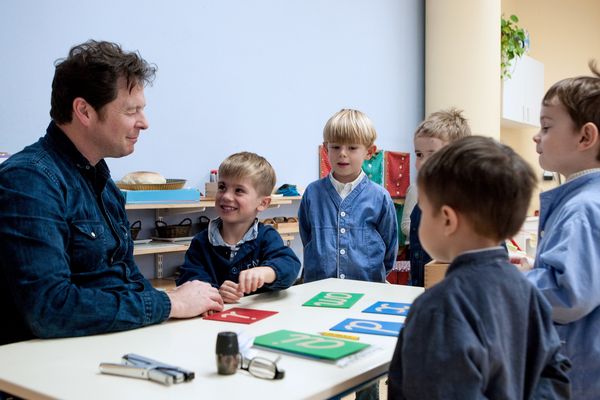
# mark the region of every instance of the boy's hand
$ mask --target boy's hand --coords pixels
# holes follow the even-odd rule
[[[249,269],[245,270],[240,273],[238,286],[240,291],[247,294],[254,292],[258,289],[262,287],[266,283],[271,283],[275,280],[276,276],[275,272],[272,267],[259,266]]]
[[[223,282],[223,283],[219,289],[219,293],[223,299],[224,303],[236,303],[245,293],[239,289],[239,285],[231,281],[227,280]]]

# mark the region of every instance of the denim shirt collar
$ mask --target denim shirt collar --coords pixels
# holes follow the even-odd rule
[[[96,193],[101,193],[110,177],[110,171],[104,159],[100,160],[94,167],[89,162],[79,151],[64,132],[52,120],[47,129],[47,133],[46,137],[49,145],[66,158],[79,170],[81,174],[91,182]]]
[[[214,246],[223,246],[227,247],[231,249],[231,254],[230,258],[234,259],[233,258],[241,246],[245,243],[252,240],[256,239],[258,235],[258,219],[255,219],[253,224],[248,230],[243,237],[239,242],[233,245],[228,244],[223,238],[220,232],[220,228],[222,225],[222,221],[219,217],[210,221],[208,229],[208,239],[210,244]]]
[[[457,269],[467,265],[474,265],[476,266],[483,263],[483,261],[490,262],[494,259],[499,259],[503,261],[509,262],[508,253],[503,247],[498,246],[464,252],[455,257],[448,268],[446,275]]]

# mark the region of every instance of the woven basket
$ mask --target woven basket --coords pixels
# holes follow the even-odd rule
[[[124,190],[172,190],[181,189],[185,185],[186,181],[185,179],[167,179],[167,182],[164,184],[125,184],[120,182],[116,182],[117,187]]]
[[[141,221],[139,220],[134,222],[130,225],[130,234],[132,238],[132,240],[136,240],[139,233],[141,229]]]
[[[210,221],[210,219],[204,215],[199,217],[199,231],[201,231],[208,228]]]
[[[184,218],[179,224],[175,225],[168,225],[163,221],[155,221],[156,231],[156,236],[162,238],[172,238],[185,237],[190,236],[191,229],[192,225],[192,220],[189,218]]]

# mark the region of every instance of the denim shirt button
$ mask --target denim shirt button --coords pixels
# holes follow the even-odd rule
[[[341,217],[345,217],[346,215],[346,214],[343,210],[340,214]]]
[[[345,279],[345,274],[340,274],[339,277],[341,279]]]
[[[347,231],[346,230],[345,228],[341,228],[340,231],[341,234],[343,234]]]
[[[340,252],[341,255],[344,255],[346,253],[345,249],[341,249]]]
[[[92,238],[95,238],[96,236],[95,232],[92,231],[90,234]]]

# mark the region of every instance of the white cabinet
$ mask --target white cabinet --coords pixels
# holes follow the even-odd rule
[[[512,77],[503,81],[502,118],[502,122],[503,126],[519,126],[540,127],[539,120],[541,107],[541,103],[544,93],[544,67],[542,63],[528,56],[525,55],[515,61],[511,70]]]

